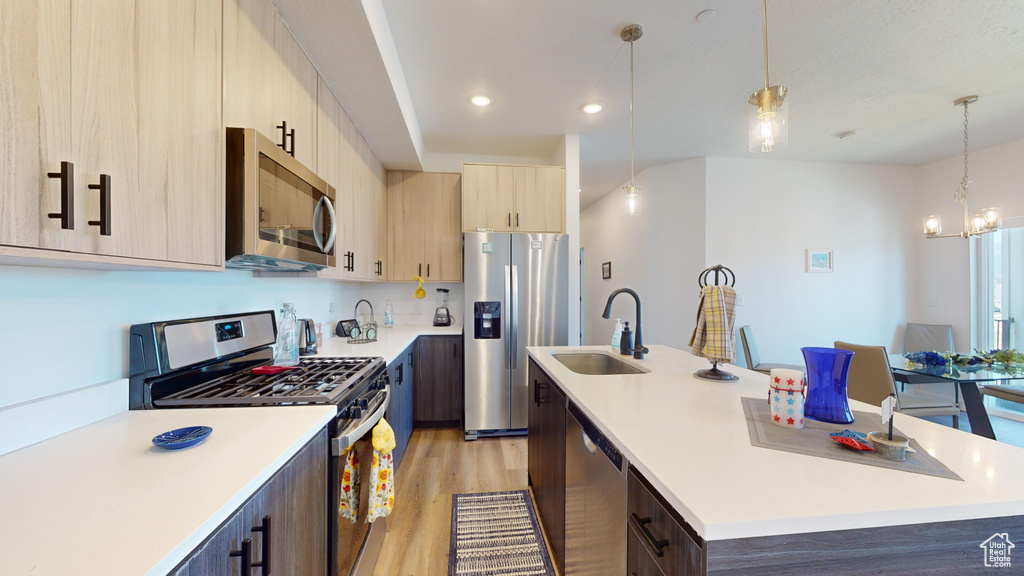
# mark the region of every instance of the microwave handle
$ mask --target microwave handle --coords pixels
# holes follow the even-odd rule
[[[330,232],[323,248],[323,253],[329,253],[332,249],[336,240],[337,228],[337,223],[336,214],[331,201],[330,197],[323,197],[321,200],[327,208],[331,226]]]
[[[326,204],[331,227],[329,235],[325,244],[322,232],[315,225],[313,229],[314,240],[323,253],[329,253],[335,241],[337,229],[336,216],[332,204],[327,196],[322,196],[315,207],[313,217],[313,222],[319,222],[323,208]]]
[[[332,456],[340,456],[343,451],[365,435],[380,421],[389,405],[390,399],[390,387],[386,387],[377,394],[372,403],[376,407],[370,415],[356,422],[351,423],[338,433],[339,434],[330,441]]]

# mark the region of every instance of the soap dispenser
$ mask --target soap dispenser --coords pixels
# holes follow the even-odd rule
[[[621,335],[619,353],[623,355],[633,355],[633,332],[630,330],[628,320],[624,325]]]
[[[623,328],[621,318],[616,318],[616,323],[613,331],[613,335],[611,341],[611,345],[613,352],[618,352],[620,348],[620,341]]]

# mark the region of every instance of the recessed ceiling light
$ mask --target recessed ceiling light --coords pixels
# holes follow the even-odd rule
[[[484,107],[489,105],[493,102],[492,98],[486,95],[475,95],[470,98],[470,102],[475,105],[479,107]]]
[[[584,112],[588,114],[596,114],[604,109],[604,105],[600,103],[595,102],[593,103],[588,103],[582,106],[581,109]]]

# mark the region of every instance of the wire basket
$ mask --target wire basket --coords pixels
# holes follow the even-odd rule
[[[376,337],[378,326],[377,322],[373,321],[364,323],[360,327],[359,338],[348,338],[347,342],[350,344],[364,344],[378,341]]]

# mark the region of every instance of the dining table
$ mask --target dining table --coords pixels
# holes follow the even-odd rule
[[[946,366],[933,366],[914,363],[909,361],[901,354],[889,354],[889,363],[897,380],[901,380],[900,375],[930,376],[929,379],[912,378],[908,383],[924,385],[953,383],[958,386],[973,434],[996,440],[995,434],[985,406],[979,386],[1000,386],[1015,380],[1024,380],[1024,364],[987,363],[982,362],[972,365],[960,365],[947,362]]]

